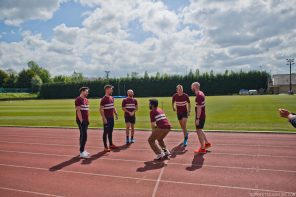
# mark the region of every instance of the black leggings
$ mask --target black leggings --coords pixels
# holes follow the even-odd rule
[[[104,124],[104,128],[103,137],[104,146],[105,148],[109,147],[107,145],[107,136],[108,134],[108,138],[110,146],[113,145],[112,137],[114,125],[114,118],[107,118],[107,124]]]
[[[80,132],[80,140],[79,138],[80,146],[80,151],[81,153],[84,152],[85,148],[85,146],[87,139],[87,135],[88,123],[85,121],[84,120],[81,124],[78,120],[77,122]]]

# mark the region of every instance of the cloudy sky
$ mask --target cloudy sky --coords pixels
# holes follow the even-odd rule
[[[53,75],[74,73],[72,71],[82,72],[85,76],[92,77],[104,76],[104,70],[111,70],[111,76],[124,76],[128,73],[135,72],[142,74],[146,71],[151,74],[158,72],[172,74],[185,74],[189,69],[205,71],[224,72],[224,70],[249,70],[253,69],[264,70],[274,73],[288,73],[289,69],[284,59],[292,57],[296,58],[296,16],[295,1],[289,0],[227,0],[223,1],[215,0],[108,0],[0,0],[0,68],[5,69],[11,68],[19,71],[26,67],[26,62],[32,59],[50,71]],[[292,72],[296,72],[295,65]]]

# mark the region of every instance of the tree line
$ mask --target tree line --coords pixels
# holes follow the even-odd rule
[[[39,92],[39,98],[72,98],[77,96],[79,87],[86,86],[90,88],[90,97],[94,98],[98,97],[102,97],[104,93],[103,88],[105,84],[112,84],[114,87],[114,95],[125,95],[128,89],[133,89],[138,97],[154,96],[171,96],[175,91],[176,85],[183,84],[185,92],[191,92],[190,87],[191,83],[195,81],[199,81],[204,92],[208,95],[226,95],[238,93],[240,89],[267,89],[267,83],[270,76],[267,72],[261,71],[236,72],[227,70],[223,73],[218,73],[210,72],[200,73],[197,68],[193,73],[192,69],[187,75],[172,75],[156,73],[156,75],[150,76],[146,71],[141,78],[137,73],[128,74],[126,77],[108,79],[104,78],[99,78],[92,80],[85,78],[82,73],[74,72],[71,76],[60,75],[52,77],[48,71],[33,61],[29,61],[28,64],[28,68],[23,70],[18,74],[10,73],[6,71],[0,70],[0,87],[13,88],[32,88],[35,92]]]

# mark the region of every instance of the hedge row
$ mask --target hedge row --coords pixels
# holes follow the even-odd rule
[[[240,89],[266,89],[269,76],[266,72],[251,71],[249,72],[244,72],[225,74],[210,75],[206,73],[200,76],[169,76],[157,78],[156,77],[146,78],[127,78],[104,80],[86,81],[75,83],[55,83],[43,84],[40,90],[39,97],[47,99],[62,98],[73,98],[77,96],[79,88],[83,86],[86,86],[90,88],[90,98],[102,97],[104,94],[103,86],[107,84],[111,84],[115,87],[113,95],[125,95],[126,90],[133,89],[138,97],[144,97],[155,96],[153,97],[171,96],[175,91],[176,84],[182,84],[184,87],[184,91],[190,93],[190,86],[192,82],[197,81],[201,83],[201,87],[206,95],[226,95],[238,93]]]

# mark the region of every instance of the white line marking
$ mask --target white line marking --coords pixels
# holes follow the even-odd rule
[[[58,197],[62,197],[62,196],[51,194],[37,192],[24,190],[16,189],[14,188],[0,187],[0,189],[5,190],[20,192],[34,194],[44,196]]]
[[[264,189],[260,189],[241,187],[233,186],[221,185],[205,184],[201,183],[183,182],[174,181],[164,180],[160,180],[160,182],[167,183],[179,184],[192,185],[199,186],[214,187],[230,189],[246,190],[255,191],[273,192],[280,193],[284,193],[291,194],[295,195],[296,193],[295,192],[285,191],[281,191]],[[155,182],[158,180],[152,179],[141,178],[122,176],[111,175],[105,174],[91,173],[75,171],[64,170],[60,170],[55,172],[56,174],[57,172],[62,173],[77,174],[84,175],[99,176],[113,178],[128,179],[132,180],[149,181]],[[37,170],[48,171],[48,169],[47,168],[43,168],[27,166],[20,166],[16,165],[2,164],[0,162],[0,166],[18,168],[28,169]]]
[[[295,173],[296,173],[296,171],[292,170],[271,169],[261,168],[251,168],[243,167],[227,166],[209,165],[207,165],[203,164],[204,167],[219,168],[233,169],[246,170],[266,171],[278,172]],[[9,153],[21,154],[38,155],[47,156],[66,157],[75,157],[74,155],[70,155],[54,154],[43,153],[29,152],[10,151],[6,150],[0,150],[0,152]],[[104,156],[99,159],[104,160],[119,161],[128,162],[133,162],[142,163],[147,161],[139,160],[122,159],[118,158],[108,158]],[[178,163],[174,163],[170,162],[165,164],[169,165],[167,164],[172,165],[192,166],[201,166],[199,165],[194,164]]]
[[[61,137],[58,137],[54,135],[47,135],[43,136],[37,135],[30,135],[22,136],[23,134],[22,132],[20,135],[2,134],[0,134],[0,137],[17,137],[34,138],[48,138],[65,139],[65,136]],[[245,135],[244,137],[225,137],[226,139],[224,140],[244,140],[246,139]],[[265,140],[274,140],[274,138],[260,138],[250,137],[247,139],[258,140],[260,141]],[[290,138],[287,138],[279,139],[279,141],[284,141],[295,142],[296,138],[295,139],[291,139],[291,135]],[[75,139],[77,138],[71,137],[67,137],[67,139]],[[78,131],[72,134],[74,134],[79,135]],[[175,141],[171,143],[175,143],[177,141]],[[101,135],[101,134],[102,133],[98,134]],[[65,134],[60,134],[63,135]],[[295,135],[296,137],[296,134]]]
[[[263,157],[280,158],[289,158],[293,159],[296,158],[296,156],[291,156],[275,155],[257,154],[252,154],[234,153],[226,153],[212,152],[209,154],[220,155],[238,156],[259,157]],[[19,142],[1,141],[0,142],[1,143],[20,144],[34,145],[51,146],[69,147],[77,147],[78,145],[53,144],[39,143],[33,143]],[[132,148],[129,150],[137,151],[150,150],[149,148]],[[96,149],[99,148],[103,148],[103,146],[87,146],[87,147]],[[192,150],[193,152],[193,149],[187,149],[190,151]]]
[[[240,146],[247,147],[266,147],[283,148],[295,148],[295,146],[283,146],[265,145],[257,145],[239,144],[216,144],[215,142],[215,147],[218,146],[235,146],[242,147]],[[70,144],[68,145],[60,144],[54,144],[40,143],[24,142],[16,141],[18,142],[6,141],[0,141],[0,143],[12,143],[21,144],[38,145],[46,145],[63,146],[76,146],[78,145],[74,145]],[[143,141],[137,140],[137,142],[145,142],[148,140]],[[176,142],[165,142],[168,144],[174,143]],[[120,142],[125,140],[125,139],[123,140],[114,140]],[[91,146],[89,147],[93,147],[95,146]],[[75,139],[77,139],[76,137]]]
[[[164,172],[165,166],[163,167],[162,168],[156,181],[156,182],[152,195],[152,197],[155,197],[159,186],[159,184],[161,180],[161,178]],[[168,161],[167,160],[163,163],[166,165],[167,165]]]

